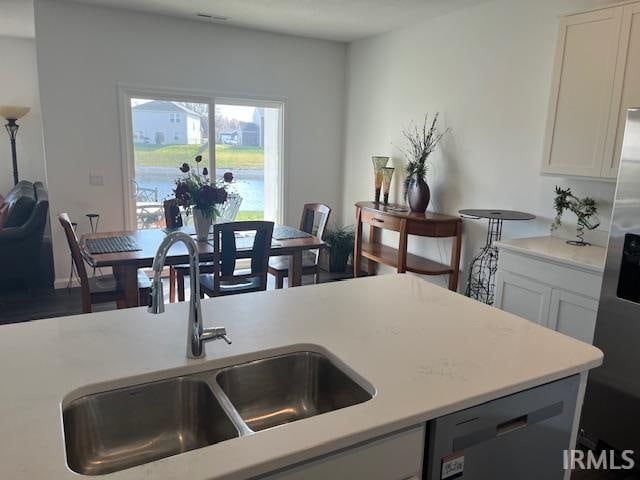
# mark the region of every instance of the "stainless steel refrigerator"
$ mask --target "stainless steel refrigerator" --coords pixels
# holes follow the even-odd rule
[[[640,462],[640,108],[629,110],[625,133],[606,261],[594,340],[594,344],[604,352],[604,365],[590,372],[586,392],[581,422],[581,427],[589,439],[601,441],[619,450],[634,450],[636,463]]]

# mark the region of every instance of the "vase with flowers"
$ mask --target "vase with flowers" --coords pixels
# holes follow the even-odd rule
[[[430,164],[427,159],[435,149],[437,145],[442,138],[448,131],[448,129],[443,132],[437,130],[438,113],[436,113],[429,129],[428,127],[428,115],[425,115],[424,123],[421,130],[416,126],[410,129],[402,131],[403,135],[408,142],[408,147],[403,152],[408,162],[406,166],[406,176],[404,182],[404,196],[412,212],[424,213],[428,206],[430,199],[430,190],[428,185],[425,180]]]
[[[212,224],[219,214],[218,207],[227,200],[227,191],[223,188],[216,187],[209,175],[208,169],[204,167],[201,171],[199,165],[202,161],[202,156],[198,154],[195,158],[196,165],[195,170],[187,163],[182,164],[178,169],[185,175],[177,179],[174,191],[175,197],[186,210],[188,215],[192,213],[198,241],[206,241]]]

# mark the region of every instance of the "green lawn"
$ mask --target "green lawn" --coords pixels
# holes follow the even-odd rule
[[[252,210],[243,211],[239,211],[235,220],[238,221],[242,221],[263,220],[264,218],[264,211],[250,211]]]
[[[208,145],[143,145],[135,144],[134,148],[135,162],[137,166],[146,166],[177,167],[185,162],[195,165],[194,158],[197,154],[201,154],[205,165],[209,163]],[[216,161],[218,172],[222,169],[262,169],[264,164],[264,150],[259,147],[239,147],[227,145],[215,145]]]

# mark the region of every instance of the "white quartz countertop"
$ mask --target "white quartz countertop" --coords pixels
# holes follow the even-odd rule
[[[508,250],[531,256],[536,256],[551,261],[560,263],[601,274],[603,274],[606,257],[606,248],[594,245],[586,246],[574,246],[567,244],[565,239],[551,236],[544,236],[501,241],[496,243],[497,247],[502,250]]]
[[[0,375],[3,384],[0,396],[0,477],[7,480],[79,479],[66,465],[61,412],[63,405],[85,394],[226,366],[281,353],[312,349],[329,352],[377,390],[374,399],[361,404],[103,476],[104,480],[159,479],[240,479],[255,476],[475,405],[593,368],[602,362],[602,353],[596,348],[494,308],[479,303],[409,275],[388,275],[321,285],[206,300],[201,303],[206,326],[226,326],[233,343],[215,342],[207,344],[207,358],[189,361],[185,354],[187,304],[170,304],[163,315],[151,315],[141,308],[37,321],[0,327]]]

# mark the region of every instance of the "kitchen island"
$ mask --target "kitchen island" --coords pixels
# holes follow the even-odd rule
[[[233,343],[215,342],[206,345],[207,357],[201,360],[186,359],[187,303],[170,304],[163,315],[152,315],[140,308],[45,320],[2,327],[0,338],[0,371],[4,384],[0,402],[0,477],[10,479],[73,479],[79,477],[67,465],[62,417],[63,408],[84,395],[230,366],[258,359],[300,351],[318,351],[333,359],[374,396],[368,401],[355,405],[105,475],[109,479],[242,479],[265,475],[351,449],[370,441],[375,453],[377,439],[393,438],[400,445],[422,452],[423,444],[413,445],[412,439],[424,437],[425,422],[502,397],[580,374],[579,410],[586,372],[603,361],[598,349],[502,311],[487,306],[409,275],[387,275],[335,283],[213,299],[201,302],[206,326],[225,326]],[[271,478],[315,478],[311,474],[299,476],[276,473]],[[411,465],[404,478],[420,474]],[[402,455],[386,460],[387,465],[402,461]]]

